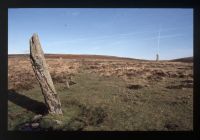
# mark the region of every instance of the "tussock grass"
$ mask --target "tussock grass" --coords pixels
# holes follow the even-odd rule
[[[48,62],[51,66],[50,71],[54,80],[55,86],[61,100],[63,115],[59,116],[47,114],[42,94],[37,82],[30,88],[24,88],[21,86],[16,87],[13,83],[20,78],[11,73],[15,70],[10,66],[10,88],[8,98],[8,130],[21,130],[22,126],[27,123],[32,123],[31,120],[35,115],[40,114],[44,115],[39,122],[39,126],[37,130],[58,131],[91,131],[95,130],[100,131],[102,130],[107,131],[124,131],[128,130],[132,131],[137,130],[141,131],[156,130],[172,131],[183,130],[193,130],[193,87],[193,80],[192,66],[191,64],[176,62],[163,62],[155,63],[151,62],[123,61],[78,61],[74,63],[66,61],[63,59],[58,61],[48,60]],[[69,89],[66,88],[65,81],[70,80],[76,84],[71,84]],[[22,85],[30,86],[23,79],[19,83]],[[55,70],[54,64],[59,69]],[[18,66],[17,71],[21,72]],[[30,69],[25,67],[24,67],[24,69]]]

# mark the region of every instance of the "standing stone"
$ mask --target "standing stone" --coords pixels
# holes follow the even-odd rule
[[[61,105],[61,103],[56,91],[51,77],[45,60],[43,50],[42,50],[38,35],[34,33],[30,40],[30,57],[33,69],[37,79],[39,82],[46,105],[48,109],[48,112],[54,114],[62,114]]]
[[[159,54],[157,54],[156,57],[156,61],[159,61]]]
[[[66,81],[65,85],[68,90],[70,88],[69,83],[70,82]]]

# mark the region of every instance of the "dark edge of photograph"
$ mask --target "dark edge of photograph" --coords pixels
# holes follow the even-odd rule
[[[199,79],[200,75],[200,42],[199,38],[200,34],[200,11],[199,7],[195,1],[189,2],[186,0],[181,1],[177,0],[166,0],[162,2],[155,0],[140,0],[134,2],[130,0],[120,1],[117,2],[113,0],[107,1],[93,0],[80,1],[82,0],[61,1],[59,4],[59,1],[49,2],[49,4],[47,0],[40,1],[30,0],[29,1],[23,0],[14,0],[16,1],[9,0],[7,1],[5,0],[0,2],[0,78],[0,103],[1,101],[0,110],[0,139],[4,140],[19,139],[50,139],[54,138],[55,139],[60,138],[64,139],[69,138],[86,138],[84,139],[93,138],[118,138],[122,139],[133,138],[149,138],[150,137],[155,139],[166,138],[174,138],[172,137],[181,138],[188,138],[195,137],[199,136],[199,115],[200,97],[198,93],[199,89],[200,81]],[[194,130],[191,132],[162,132],[160,131],[156,132],[152,131],[144,132],[133,132],[129,131],[125,132],[79,132],[62,132],[58,131],[52,132],[16,132],[18,131],[12,132],[7,130],[7,101],[8,79],[8,9],[11,8],[101,8],[146,8],[144,7],[152,8],[194,8],[194,71],[194,94],[193,98],[194,104],[194,124],[193,122]]]

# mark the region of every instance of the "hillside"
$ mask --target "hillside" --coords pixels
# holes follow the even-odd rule
[[[155,130],[162,131],[187,131],[193,129],[193,64],[189,63],[162,61],[139,61],[135,59],[124,58],[108,56],[86,55],[53,55],[47,54],[46,59],[47,65],[57,92],[60,98],[64,115],[62,116],[52,116],[46,112],[47,110],[43,96],[30,62],[29,55],[10,55],[8,61],[8,130],[35,131],[61,130],[66,131],[130,131],[151,131]],[[71,59],[72,61],[65,59],[58,59],[61,57]],[[39,115],[40,119],[35,120]]]
[[[45,54],[45,58],[56,58],[71,59],[92,59],[90,58],[95,59],[105,59],[120,60],[118,59],[122,60],[120,59],[127,60],[139,60],[141,59],[137,59],[122,57],[113,56],[101,55],[90,55],[74,54]],[[8,58],[19,57],[29,57],[29,54],[10,54],[9,53]]]
[[[128,60],[145,61],[154,61],[152,60],[139,59],[124,57],[113,56],[103,55],[92,55],[86,54],[88,55],[84,54],[45,54],[45,58],[50,58],[55,59],[59,58],[66,59],[96,59],[113,60]],[[181,58],[170,60],[159,60],[162,61],[179,62],[187,62],[192,63],[193,61],[193,57],[184,57],[186,58]],[[12,58],[16,57],[25,58],[29,57],[29,54],[10,54],[9,53],[8,58]]]
[[[170,60],[173,62],[183,62],[192,63],[193,61],[193,57],[184,57],[186,58],[182,58]]]

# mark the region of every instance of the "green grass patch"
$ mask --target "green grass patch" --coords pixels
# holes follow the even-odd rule
[[[46,110],[42,93],[39,86],[27,91],[12,91],[9,93],[8,110],[8,126],[9,130],[15,130],[19,128],[18,126],[27,122],[30,122],[34,115],[39,114],[44,114],[40,122],[40,128],[43,130],[53,130],[76,131],[81,130],[85,131],[100,130],[111,130],[109,131],[118,130],[124,131],[129,130],[192,130],[193,113],[192,106],[192,88],[180,89],[169,89],[165,87],[171,84],[179,84],[181,80],[167,79],[162,80],[159,82],[155,82],[147,87],[143,85],[138,88],[129,88],[130,84],[135,85],[134,80],[127,82],[115,76],[108,77],[104,77],[94,73],[89,73],[82,71],[73,77],[73,81],[77,84],[71,85],[69,89],[66,89],[64,84],[56,83],[55,86],[60,98],[62,106],[63,114],[58,116],[54,115],[46,114]]]

